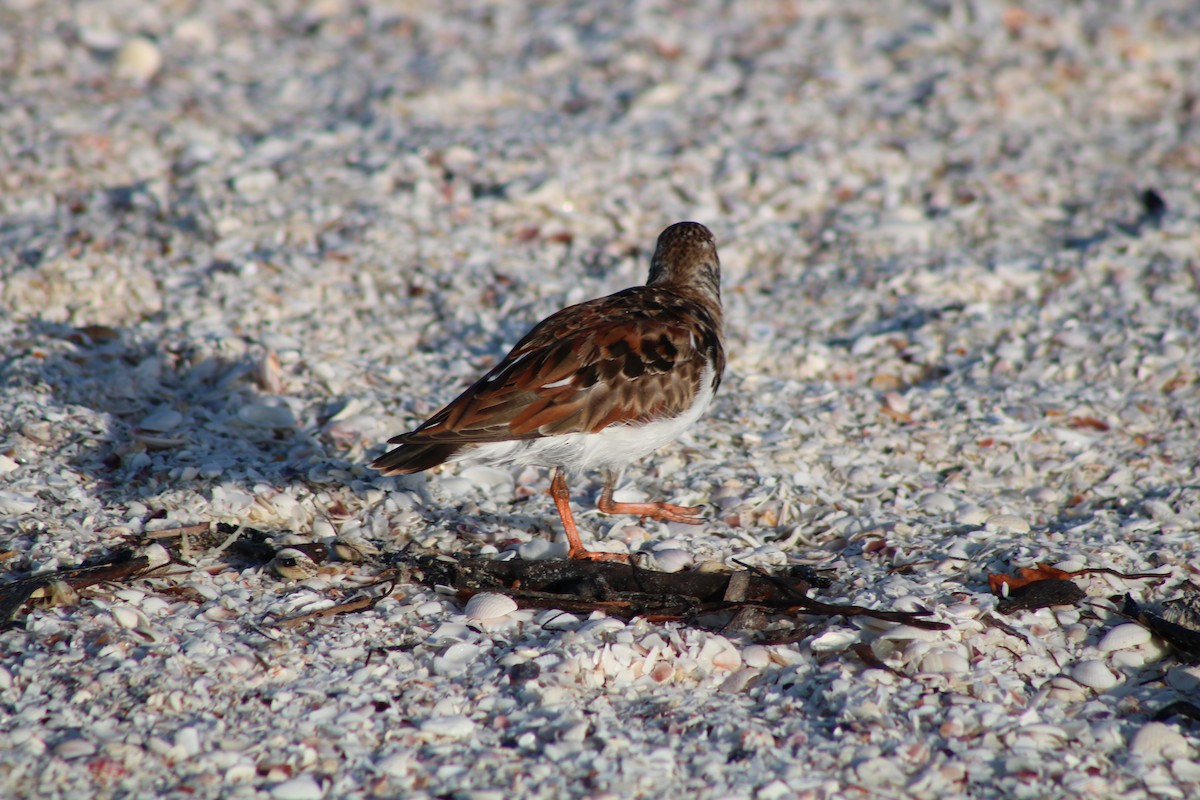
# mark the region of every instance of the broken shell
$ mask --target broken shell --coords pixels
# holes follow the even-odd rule
[[[518,608],[517,603],[507,596],[502,594],[491,592],[482,592],[474,595],[468,600],[464,610],[465,615],[468,619],[479,621],[496,619],[506,616]]]
[[[311,558],[302,551],[292,548],[284,548],[277,552],[270,564],[271,568],[281,577],[291,580],[301,580],[317,575],[317,565]]]

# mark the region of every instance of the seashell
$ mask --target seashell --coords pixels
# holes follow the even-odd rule
[[[675,671],[673,666],[664,662],[658,662],[651,670],[649,674],[651,679],[660,684],[666,683],[674,677]]]
[[[1175,778],[1181,782],[1196,783],[1200,783],[1200,764],[1193,760],[1183,759],[1176,759],[1171,764],[1171,770]]]
[[[162,52],[154,42],[144,37],[135,37],[124,43],[117,51],[114,63],[114,71],[117,77],[137,83],[144,83],[152,79],[161,69],[163,62]]]
[[[133,429],[133,436],[150,450],[159,450],[172,448],[182,446],[187,442],[187,438],[178,435],[172,436],[151,431],[147,431],[140,429]]]
[[[720,685],[720,691],[731,693],[740,693],[745,691],[752,686],[760,674],[759,670],[751,668],[743,668],[735,671]]]
[[[1114,674],[1104,662],[1094,659],[1079,661],[1071,670],[1071,677],[1079,683],[1097,691],[1105,691],[1116,685],[1119,681],[1118,676]]]
[[[503,594],[491,592],[481,592],[474,595],[467,601],[464,611],[465,616],[469,619],[479,621],[498,619],[506,616],[519,608],[517,603],[509,597]]]
[[[612,617],[599,617],[601,618],[590,619],[578,628],[576,632],[580,636],[592,636],[610,634],[622,630],[627,626],[622,620]]]
[[[1044,723],[1033,723],[1020,727],[1017,732],[1019,739],[1031,743],[1040,748],[1048,748],[1059,747],[1070,738],[1068,734],[1062,727]]]
[[[1029,522],[1020,516],[1008,514],[998,514],[988,517],[986,524],[986,529],[996,531],[1004,531],[1021,534],[1030,532],[1031,528]]]
[[[60,758],[67,760],[90,756],[96,753],[96,746],[91,742],[81,738],[74,737],[65,740],[61,742],[54,747],[54,754]]]
[[[467,717],[460,715],[432,717],[420,723],[419,729],[423,734],[454,739],[461,739],[471,735],[475,731],[476,724]]]
[[[1083,702],[1088,698],[1084,687],[1075,680],[1060,675],[1049,679],[1049,695],[1060,702],[1069,705]]]
[[[121,627],[129,629],[137,628],[145,622],[145,618],[135,609],[127,605],[119,605],[112,608],[110,612],[117,624]]]
[[[476,464],[459,471],[459,477],[467,481],[474,486],[492,490],[504,488],[511,489],[514,485],[514,481],[510,471],[481,464]]]
[[[214,622],[223,622],[238,618],[241,614],[234,610],[218,605],[214,605],[202,612],[200,616],[205,619]]]
[[[841,651],[860,640],[860,632],[851,630],[839,629],[826,631],[809,641],[809,648],[814,652],[822,652]]]
[[[766,647],[761,645],[751,645],[746,647],[742,651],[742,660],[748,668],[760,669],[767,667],[771,662],[770,650]]]
[[[543,537],[538,537],[517,546],[517,553],[522,560],[531,561],[547,560],[566,557],[567,549],[566,542],[553,542]]]
[[[653,568],[665,573],[677,573],[691,566],[693,562],[693,558],[691,554],[681,549],[667,548],[652,552],[649,560]]]
[[[433,663],[433,671],[440,675],[452,675],[460,673],[476,659],[482,651],[481,646],[465,642],[459,642],[449,646],[441,655],[434,658]]]
[[[146,417],[137,426],[143,430],[162,433],[172,430],[177,427],[183,422],[184,418],[180,412],[170,408],[158,410]]]
[[[934,641],[942,638],[946,635],[942,632],[900,624],[880,634],[879,638],[885,640],[897,640]]]
[[[1130,742],[1130,752],[1148,761],[1170,760],[1186,758],[1190,755],[1190,747],[1186,738],[1173,727],[1161,722],[1150,722],[1139,729]]]
[[[464,624],[453,622],[448,622],[443,624],[425,640],[425,644],[432,646],[443,646],[456,642],[464,641],[470,638],[473,632]]]
[[[924,673],[958,673],[967,672],[970,667],[968,660],[959,653],[951,651],[934,651],[926,654],[922,659],[920,671]]]
[[[1152,636],[1151,632],[1136,623],[1125,623],[1115,627],[1106,633],[1097,645],[1098,650],[1105,653],[1134,648],[1151,641]]]
[[[325,792],[318,781],[311,775],[301,775],[281,782],[272,787],[269,795],[276,800],[320,800],[325,796]]]
[[[294,548],[284,548],[278,551],[270,563],[271,568],[280,576],[289,580],[304,580],[317,574],[318,569],[316,563],[305,553]]]
[[[296,427],[296,421],[291,411],[286,406],[261,403],[255,403],[241,407],[237,413],[238,419],[245,424],[255,427],[275,429],[288,429]]]
[[[1140,649],[1122,650],[1116,651],[1111,654],[1110,658],[1113,668],[1121,670],[1127,670],[1138,669],[1144,666],[1147,662],[1146,656]]]
[[[9,491],[0,491],[0,514],[9,515],[16,515],[28,513],[34,511],[38,506],[37,500],[32,497]]]
[[[159,567],[171,562],[171,557],[169,551],[163,546],[157,543],[153,543],[142,548],[141,555],[147,559],[150,567]]]
[[[201,752],[202,748],[201,740],[198,729],[190,725],[181,728],[175,733],[174,740],[174,746],[188,757],[193,757]]]
[[[919,500],[919,504],[922,510],[931,514],[949,514],[954,512],[956,508],[956,504],[950,496],[940,491],[934,491],[925,495]]]

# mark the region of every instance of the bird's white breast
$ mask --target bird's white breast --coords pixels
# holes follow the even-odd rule
[[[569,433],[534,439],[483,444],[465,451],[453,460],[467,459],[497,464],[512,464],[562,467],[572,472],[605,469],[619,469],[675,440],[706,411],[714,396],[712,365],[703,370],[695,400],[682,415],[641,424],[613,425],[595,433]]]

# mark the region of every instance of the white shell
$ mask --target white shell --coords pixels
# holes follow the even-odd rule
[[[173,409],[161,409],[144,418],[139,424],[140,428],[147,431],[164,432],[172,430],[180,425],[184,418],[181,413]]]
[[[312,775],[301,775],[282,782],[274,786],[271,790],[271,797],[277,800],[319,800],[326,794],[321,786]]]
[[[256,427],[280,429],[296,428],[296,421],[291,411],[286,406],[270,405],[263,403],[256,403],[241,407],[237,414],[239,420],[248,425]]]
[[[145,618],[134,608],[127,605],[119,605],[113,607],[110,612],[117,624],[121,627],[131,629],[139,627]]]
[[[1071,676],[1079,683],[1097,691],[1104,691],[1111,688],[1117,684],[1119,679],[1105,663],[1099,660],[1089,659],[1078,663],[1071,669]]]
[[[944,493],[939,491],[934,491],[925,495],[919,500],[919,504],[922,510],[931,514],[949,514],[954,512],[956,508],[956,504],[951,497]]]
[[[933,641],[944,638],[945,634],[939,631],[901,624],[882,633],[879,638],[885,640],[892,640],[903,641],[907,640],[926,641]]]
[[[760,645],[749,645],[742,650],[742,659],[746,666],[755,669],[763,669],[771,663],[771,655],[770,651],[767,647]]]
[[[951,651],[934,651],[925,655],[921,662],[921,673],[956,673],[967,672],[970,667],[968,660],[961,654]]]
[[[499,593],[489,592],[482,592],[474,595],[467,601],[464,611],[465,615],[468,619],[479,621],[496,619],[506,616],[518,608],[517,603],[508,596]]]
[[[472,734],[476,726],[473,721],[462,715],[431,717],[420,724],[419,728],[422,733],[431,736],[437,736],[455,739],[464,738]]]
[[[691,566],[693,562],[693,558],[691,554],[681,549],[669,548],[656,551],[652,554],[652,564],[657,570],[667,573],[674,573],[679,572]]]
[[[1152,637],[1151,633],[1145,628],[1135,623],[1124,623],[1110,630],[1100,641],[1097,646],[1100,651],[1105,653],[1119,650],[1130,649],[1149,642]]]
[[[1146,760],[1178,759],[1189,757],[1190,747],[1186,738],[1173,727],[1161,722],[1150,722],[1142,727],[1133,737],[1129,746],[1132,754],[1140,756]]]
[[[1008,514],[998,514],[987,518],[986,527],[990,530],[1008,531],[1014,533],[1028,533],[1031,528],[1029,522],[1020,516]]]
[[[823,652],[840,651],[859,641],[861,637],[860,632],[846,629],[836,629],[827,631],[815,637],[809,641],[809,647],[814,652]]]
[[[117,52],[114,64],[114,71],[117,77],[139,83],[146,83],[161,69],[163,62],[162,52],[155,43],[145,37],[135,37],[124,43]]]

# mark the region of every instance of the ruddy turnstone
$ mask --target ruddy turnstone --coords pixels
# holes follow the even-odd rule
[[[713,236],[704,225],[682,221],[665,229],[658,239],[646,284],[565,308],[539,323],[488,373],[417,428],[388,440],[399,446],[376,459],[371,466],[386,475],[417,473],[448,461],[468,458],[495,464],[541,465],[554,468],[550,491],[565,530],[571,558],[625,560],[621,555],[588,551],[582,543],[570,508],[566,475],[599,468],[605,472],[605,483],[596,505],[604,514],[632,514],[660,520],[699,524],[701,507],[685,507],[663,502],[629,503],[613,501],[613,490],[621,468],[675,439],[706,411],[720,383],[724,366],[719,260]]]

